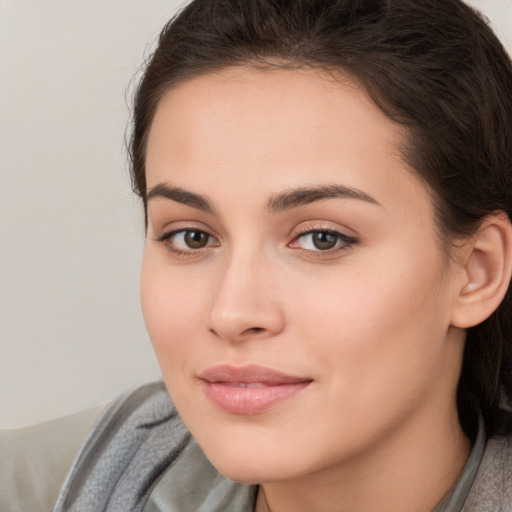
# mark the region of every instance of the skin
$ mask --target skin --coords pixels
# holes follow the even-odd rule
[[[334,78],[310,71],[234,69],[190,79],[166,93],[160,102],[149,136],[147,152],[148,226],[141,281],[141,295],[145,320],[167,387],[183,419],[211,462],[226,476],[245,483],[261,483],[257,511],[430,512],[455,483],[471,448],[458,423],[455,395],[466,331],[453,325],[452,317],[466,277],[456,256],[447,260],[441,251],[428,190],[405,163],[399,151],[405,134],[373,104],[360,87],[343,77]],[[199,374],[216,364],[256,364],[312,380],[302,392],[256,415],[239,415],[220,410],[205,394]],[[358,190],[357,194],[312,198],[290,204],[275,197],[299,189],[335,186]],[[190,248],[182,232],[161,240],[168,233],[184,230],[204,232],[205,247]],[[309,231],[330,232],[335,248],[319,251]],[[165,188],[182,189],[195,195],[160,193]]]

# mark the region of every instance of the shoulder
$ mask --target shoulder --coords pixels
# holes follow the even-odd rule
[[[131,510],[127,503],[143,503],[167,466],[177,458],[189,441],[190,435],[182,423],[162,382],[155,382],[140,387],[121,396],[110,404],[102,414],[82,446],[62,488],[54,511],[88,511],[107,510],[107,503],[114,510]]]
[[[252,488],[230,481],[218,473],[210,464],[182,422],[162,382],[145,385],[124,395],[112,403],[103,413],[83,445],[67,478],[57,502],[54,512],[140,511],[166,510],[172,512],[192,509],[213,512],[217,510],[225,512],[248,510],[245,506],[251,498]]]
[[[68,417],[27,428],[0,432],[0,511],[5,512],[33,511],[42,512],[85,512],[110,511],[179,512],[192,509],[207,512],[245,512],[253,509],[256,488],[231,481],[219,473],[209,462],[182,422],[162,382],[142,386],[119,397],[102,411],[100,407]]]
[[[28,427],[17,429],[0,431],[0,508],[2,512],[34,511],[43,512],[52,510],[60,489],[71,466],[76,454],[91,428],[101,413],[102,407],[98,407],[59,419]]]
[[[489,439],[474,482],[464,507],[463,512],[482,512],[486,511],[501,512],[510,512],[512,509],[512,436],[498,437]]]

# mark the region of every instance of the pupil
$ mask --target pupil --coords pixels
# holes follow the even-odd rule
[[[326,250],[331,249],[335,247],[337,242],[337,235],[325,232],[317,232],[313,234],[313,243],[317,249]]]
[[[208,241],[208,236],[206,233],[199,231],[187,231],[185,234],[185,241],[187,245],[191,248],[196,249],[202,248],[206,246]]]

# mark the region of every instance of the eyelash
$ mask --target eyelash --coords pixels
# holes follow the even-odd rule
[[[336,254],[349,249],[358,242],[357,238],[329,228],[308,228],[304,229],[300,229],[293,239],[287,246],[299,251],[305,255],[319,257]],[[192,228],[181,228],[165,233],[155,241],[164,244],[169,251],[179,256],[186,257],[196,256],[204,250],[211,246],[209,242],[216,239],[205,230]],[[336,247],[325,249],[307,249],[300,247],[295,248],[291,245],[308,236],[314,234],[322,234],[336,238]],[[171,243],[173,238],[180,234],[186,235],[188,233],[193,233],[205,235],[209,238],[207,245],[196,249],[193,248],[183,249],[177,247]],[[217,242],[213,247],[219,246]]]

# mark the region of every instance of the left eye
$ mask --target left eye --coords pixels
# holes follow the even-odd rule
[[[341,246],[353,244],[356,241],[351,237],[335,231],[323,230],[315,230],[298,236],[290,246],[312,251],[328,251],[337,248]]]

